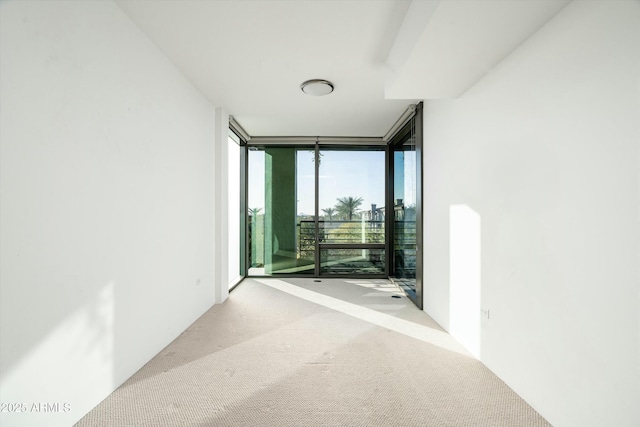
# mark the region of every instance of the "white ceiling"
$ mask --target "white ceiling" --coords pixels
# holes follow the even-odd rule
[[[385,96],[391,99],[402,99],[408,96],[425,99],[457,98],[461,95],[510,54],[568,4],[572,0],[484,0],[454,1],[420,0],[412,2],[386,63],[389,67]]]
[[[118,1],[125,12],[202,92],[217,106],[222,107],[231,115],[253,136],[383,136],[412,100],[384,100],[385,59],[409,4],[401,0],[344,0],[338,1],[288,0],[192,1],[188,0],[138,1]],[[327,79],[336,85],[333,93],[323,97],[306,96],[300,89],[301,82],[313,78]]]
[[[453,97],[459,96],[558,12],[570,0],[203,0],[117,0],[118,5],[214,105],[224,108],[253,136],[383,136],[407,107],[418,99]],[[303,94],[299,84],[314,77],[334,82],[335,91],[328,96],[314,97]]]

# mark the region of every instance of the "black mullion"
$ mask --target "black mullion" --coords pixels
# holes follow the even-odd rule
[[[314,269],[314,276],[319,278],[320,272],[320,253],[319,230],[319,166],[320,162],[319,151],[319,144],[317,139],[314,147],[315,153],[315,160],[314,164],[315,172],[314,182],[315,186],[315,211],[314,215],[315,227],[315,233],[314,238],[315,242],[314,261],[315,264]]]

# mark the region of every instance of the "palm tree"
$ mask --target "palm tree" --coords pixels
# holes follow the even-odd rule
[[[261,208],[249,208],[248,210],[249,216],[254,217],[258,216],[260,211],[263,209]]]
[[[315,148],[314,150],[309,150],[312,154],[312,163],[314,163],[315,165],[316,159],[315,152]],[[318,165],[322,164],[321,163],[322,158],[323,154],[322,152],[319,152],[318,161]]]
[[[330,207],[329,208],[323,209],[322,210],[328,217],[329,218],[329,222],[331,222],[334,214],[336,213],[336,210],[334,208]]]
[[[353,219],[353,215],[357,213],[359,207],[364,200],[360,197],[345,196],[347,197],[337,198],[336,212],[346,218],[350,221]]]

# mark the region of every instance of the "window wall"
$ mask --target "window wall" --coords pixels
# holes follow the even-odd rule
[[[306,275],[315,276],[338,275],[386,275],[385,224],[385,146],[370,148],[315,145],[250,147],[248,158],[248,255],[250,275]]]
[[[243,192],[241,221],[242,243],[241,270],[251,276],[344,277],[389,277],[401,286],[418,307],[422,308],[422,102],[408,108],[384,138],[280,137],[250,137],[241,151],[245,182],[240,185]]]

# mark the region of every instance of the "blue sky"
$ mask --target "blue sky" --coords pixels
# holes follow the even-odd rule
[[[384,205],[385,179],[384,151],[321,151],[322,157],[320,168],[320,189],[319,194],[320,214],[322,209],[335,206],[337,198],[349,196],[364,198],[360,209],[367,210],[371,208],[371,204],[375,202],[379,207]],[[299,150],[297,160],[297,188],[298,212],[310,215],[314,214],[314,168],[312,151]],[[250,151],[249,162],[249,208],[264,207],[264,151]]]

